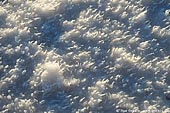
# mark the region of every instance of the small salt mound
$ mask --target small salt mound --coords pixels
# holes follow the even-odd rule
[[[133,20],[133,22],[137,23],[141,23],[145,21],[146,19],[146,15],[147,11],[146,10],[141,12],[137,15],[135,16],[134,16],[132,20]]]
[[[39,15],[44,16],[50,16],[55,13],[58,12],[62,11],[64,7],[63,4],[65,1],[60,2],[59,0],[56,2],[56,0],[50,0],[52,1],[46,0],[38,0],[34,1],[31,5],[31,6],[35,12]]]
[[[9,2],[10,4],[14,5],[18,5],[22,3],[22,1],[25,1],[23,0],[8,0]],[[6,1],[7,1],[7,0],[6,0]]]
[[[10,112],[8,111],[18,112],[19,111],[23,113],[31,113],[35,112],[35,105],[34,107],[35,100],[27,99],[22,99],[16,98],[12,101],[14,102],[9,103],[8,105],[4,105],[4,110],[5,108],[4,112]],[[9,98],[11,99],[11,96],[6,97]]]
[[[63,72],[61,68],[60,67],[59,63],[52,62],[48,62],[44,64],[43,63],[42,67],[44,70],[41,75],[41,82],[44,84],[58,84],[56,85],[60,87],[61,86],[62,86],[63,83],[62,83],[64,80]]]
[[[152,32],[154,35],[155,36],[159,38],[163,38],[168,37],[170,36],[169,29],[160,27],[161,26],[153,26],[152,31]]]
[[[102,100],[103,93],[106,88],[106,84],[108,83],[108,80],[101,80],[103,81],[100,80],[96,82],[95,86],[89,87],[88,89],[89,95],[89,99],[88,104],[92,107],[93,107],[101,102]]]
[[[3,17],[7,15],[7,13],[6,9],[0,6],[0,17]]]
[[[140,49],[144,50],[145,48],[146,50],[148,46],[149,48],[149,41],[144,41],[146,42],[142,42],[139,44],[140,48]]]

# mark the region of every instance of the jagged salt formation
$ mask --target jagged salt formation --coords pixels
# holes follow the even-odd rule
[[[170,78],[169,74],[170,68],[169,43],[170,31],[170,4],[169,0],[116,0],[8,0],[8,3],[1,3],[0,8],[0,112],[5,113],[31,113],[52,112],[56,113],[60,112],[65,113],[75,112],[79,113],[96,112],[112,113],[118,110],[135,110],[143,113],[154,111],[166,112],[170,111],[169,107],[170,95]]]

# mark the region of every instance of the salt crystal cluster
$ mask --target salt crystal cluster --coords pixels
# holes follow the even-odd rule
[[[0,112],[5,113],[87,113],[94,113],[99,112],[103,113],[126,112],[130,112],[135,111],[143,113],[148,112],[170,112],[169,106],[170,104],[170,53],[169,49],[170,39],[170,0],[77,0],[9,0],[5,2],[0,1]]]

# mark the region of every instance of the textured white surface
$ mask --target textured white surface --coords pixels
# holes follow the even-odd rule
[[[40,113],[44,112],[61,113],[86,113],[90,112],[94,113],[99,112],[103,113],[126,112],[138,111],[142,113],[149,112],[170,112],[169,106],[170,104],[170,43],[170,1],[168,0],[77,0],[8,0],[8,3],[1,3],[0,6],[0,112],[5,113]]]

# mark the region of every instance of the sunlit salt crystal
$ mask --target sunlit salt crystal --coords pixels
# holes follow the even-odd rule
[[[166,16],[170,16],[170,9],[166,10],[165,9],[165,14]]]
[[[144,21],[146,19],[146,15],[147,11],[144,11],[142,12],[138,15],[135,17],[135,22],[138,22],[136,23]]]
[[[145,49],[148,47],[149,43],[150,42],[146,41],[141,43],[140,44],[140,48]]]
[[[0,7],[0,16],[1,18],[5,16],[6,16],[7,12],[7,10],[1,6]]]
[[[11,100],[9,99],[11,99],[13,98],[9,95],[8,94],[7,99]]]

